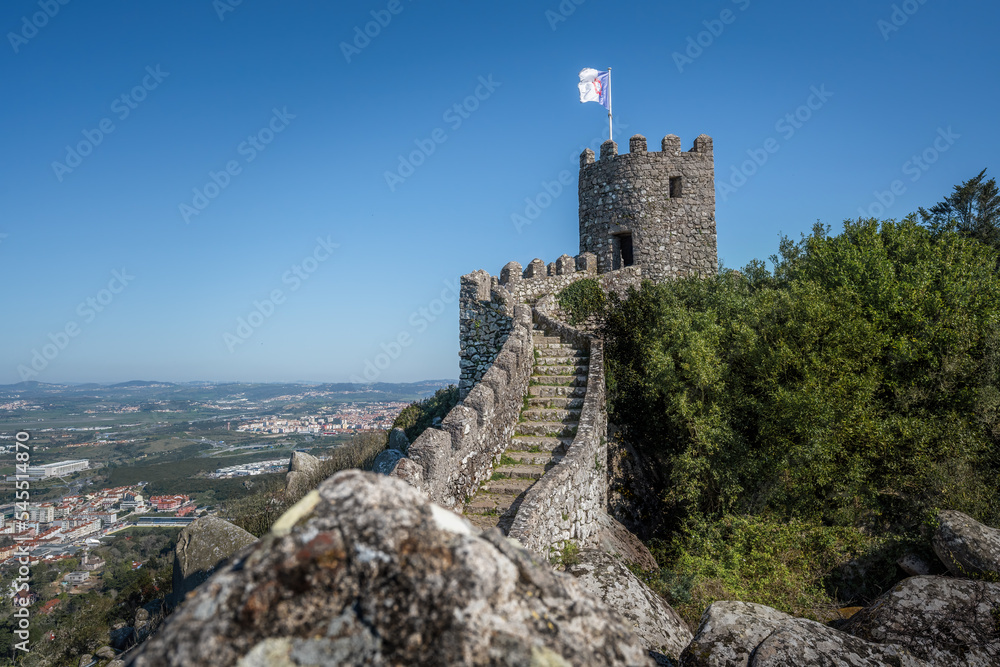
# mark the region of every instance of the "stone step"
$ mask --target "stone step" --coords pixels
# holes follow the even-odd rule
[[[582,409],[584,398],[554,397],[532,397],[528,399],[529,409],[540,408],[552,408],[578,410]]]
[[[566,387],[585,387],[587,383],[587,375],[533,375],[530,381],[532,385],[544,385]]]
[[[463,515],[471,524],[484,531],[497,526],[500,518],[498,515],[486,514],[467,513]]]
[[[551,336],[541,335],[536,332],[533,336],[533,341],[536,345],[539,344],[557,344],[562,342],[558,336]]]
[[[564,365],[580,365],[589,366],[589,356],[584,355],[574,354],[570,351],[566,351],[564,355],[561,351],[556,351],[560,354],[542,355],[537,356],[535,360],[535,366]],[[551,352],[551,350],[546,351]]]
[[[523,489],[508,493],[504,492],[494,492],[482,489],[463,507],[463,514],[467,515],[474,514],[492,514],[498,518],[504,512],[511,507],[519,494],[523,493]],[[529,489],[534,480],[527,480]]]
[[[573,441],[573,437],[524,436],[515,435],[511,440],[511,444],[507,451],[510,456],[514,457],[515,453],[525,452],[526,453],[531,453],[535,451],[555,453],[556,452],[566,452]]]
[[[541,376],[560,375],[586,375],[589,371],[589,365],[541,365],[535,364],[532,374]]]
[[[534,436],[553,437],[557,438],[562,437],[571,437],[575,436],[578,424],[574,422],[521,422],[516,425],[514,434],[518,436]]]
[[[583,398],[586,393],[586,386],[547,385],[538,384],[536,385],[529,385],[528,389],[529,397],[558,397]]]
[[[569,344],[559,343],[538,343],[537,340],[534,344],[534,349],[541,351],[548,350],[579,350],[574,346]]]
[[[489,480],[483,484],[480,494],[484,492],[489,494],[510,496],[515,497],[528,489],[543,475],[545,470],[544,466],[535,466],[528,463],[523,466],[515,466],[525,468],[519,475]],[[496,472],[500,472],[499,468]]]
[[[560,347],[545,347],[537,348],[538,357],[554,357],[577,356],[588,359],[589,355],[586,350],[568,345]]]
[[[571,421],[575,423],[579,421],[581,409],[570,410],[558,408],[529,408],[521,412],[522,419],[526,422],[562,422]]]
[[[502,483],[506,481],[515,481],[536,480],[541,478],[545,474],[545,464],[523,463],[509,464],[499,465],[494,468],[494,475],[499,479],[489,481],[485,483],[486,487],[490,490],[497,490],[492,485],[495,483]],[[499,477],[501,475],[507,476],[505,478]]]
[[[564,454],[562,448],[555,451],[543,451],[535,452],[519,451],[508,449],[506,455],[520,463],[532,465],[541,465],[547,469],[556,464],[563,458]]]

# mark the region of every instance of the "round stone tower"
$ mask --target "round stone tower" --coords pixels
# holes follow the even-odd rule
[[[680,138],[671,134],[662,139],[662,152],[647,152],[646,138],[636,134],[630,140],[630,154],[618,155],[617,144],[609,140],[602,145],[600,159],[596,162],[594,152],[588,148],[581,156],[579,187],[580,251],[595,253],[598,271],[602,273],[632,265],[641,266],[643,277],[656,281],[692,274],[714,274],[718,268],[716,240],[713,141],[706,135],[698,136],[691,151],[681,152]]]

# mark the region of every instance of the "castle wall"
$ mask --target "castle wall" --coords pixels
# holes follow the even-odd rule
[[[534,360],[531,332],[531,308],[520,305],[514,307],[510,331],[491,365],[459,404],[449,412],[438,428],[428,428],[410,445],[406,458],[401,459],[391,473],[428,493],[432,500],[445,507],[455,508],[491,477],[494,461],[506,450],[517,424],[524,397],[527,393]]]
[[[663,139],[660,152],[647,152],[646,139],[639,134],[630,140],[630,154],[618,155],[617,144],[610,141],[602,144],[600,160],[589,148],[582,153],[579,186],[580,251],[593,253],[596,257],[599,272],[604,273],[621,267],[620,239],[622,234],[631,234],[634,264],[643,266],[644,276],[657,282],[675,277],[693,274],[714,274],[717,270],[715,208],[714,163],[712,139],[705,135],[698,136],[691,151],[681,152],[679,138],[671,134]],[[671,197],[671,179],[680,178],[680,195]]]
[[[500,286],[498,280],[482,270],[461,277],[459,322],[460,334],[460,369],[459,398],[464,399],[492,365],[499,354],[513,327],[514,300],[508,290]]]

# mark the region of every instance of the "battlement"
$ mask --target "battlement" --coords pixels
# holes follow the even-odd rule
[[[629,153],[619,155],[616,142],[608,141],[601,146],[600,160],[591,149],[584,150],[580,157],[579,202],[580,250],[596,256],[598,273],[603,273],[634,265],[642,266],[644,276],[656,281],[692,274],[711,274],[717,270],[713,139],[706,135],[697,136],[690,151],[681,151],[680,137],[668,135],[661,140],[661,150],[649,152],[646,137],[636,134],[629,141]]]
[[[702,160],[713,158],[713,139],[707,135],[703,134],[696,138],[691,150],[684,152],[680,150],[681,144],[680,138],[676,135],[667,135],[661,140],[661,152],[648,152],[647,147],[647,140],[645,136],[637,134],[631,137],[629,143],[629,154],[619,154],[617,143],[610,140],[603,143],[601,147],[600,161],[611,159],[635,159],[643,156],[655,158],[660,157],[696,159]],[[581,153],[580,160],[581,169],[595,163],[596,154],[588,147]]]

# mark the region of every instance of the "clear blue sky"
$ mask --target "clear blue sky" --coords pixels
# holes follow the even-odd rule
[[[148,380],[347,381],[402,335],[407,344],[376,377],[380,382],[457,377],[457,304],[449,288],[462,273],[578,252],[576,175],[580,148],[606,136],[606,116],[599,105],[578,103],[577,71],[612,66],[618,141],[642,132],[654,147],[666,133],[678,134],[686,149],[700,132],[714,137],[718,189],[717,224],[719,257],[731,268],[775,253],[780,233],[797,237],[817,220],[837,226],[897,190],[881,217],[899,217],[934,202],[985,167],[999,171],[1000,126],[997,122],[1000,5],[970,1],[914,0],[896,3],[850,0],[833,3],[745,0],[688,3],[587,0],[536,2],[362,2],[194,0],[166,3],[7,0],[0,8],[0,128],[0,250],[4,320],[0,332],[0,384],[17,382],[37,350],[35,381],[60,382]],[[519,231],[511,221],[567,169],[571,185]],[[769,141],[778,149],[744,181],[732,173]],[[413,173],[398,163],[424,145]],[[933,164],[909,162],[926,152]],[[464,102],[473,111],[448,112]],[[279,289],[279,304],[265,303]]]

